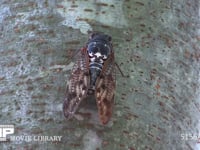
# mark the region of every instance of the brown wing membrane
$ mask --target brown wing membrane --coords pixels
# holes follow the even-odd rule
[[[64,101],[63,108],[64,116],[68,119],[72,118],[82,100],[87,96],[87,88],[89,84],[89,78],[88,65],[89,61],[87,56],[85,50],[81,50],[78,54],[78,58],[73,67],[67,88],[66,96]]]
[[[112,115],[112,113],[114,102],[115,81],[114,60],[114,53],[113,55],[112,53],[111,58],[109,58],[106,63],[105,61],[104,67],[100,76],[97,80],[95,96],[98,109],[99,117],[102,123],[103,124],[107,124],[110,119]]]

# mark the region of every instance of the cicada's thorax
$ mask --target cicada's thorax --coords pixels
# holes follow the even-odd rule
[[[107,35],[101,34],[96,34],[92,35],[87,45],[87,51],[89,58],[89,64],[90,82],[90,86],[88,90],[88,93],[89,95],[94,94],[95,87],[96,81],[99,76],[101,73],[104,63],[110,55],[112,50],[111,37]]]

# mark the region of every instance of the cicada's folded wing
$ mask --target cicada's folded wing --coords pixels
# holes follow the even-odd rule
[[[102,124],[107,124],[110,119],[111,118],[114,104],[114,100],[115,84],[115,71],[114,58],[114,54],[111,55],[111,56],[105,63],[101,74],[97,80],[95,93],[96,101],[98,109],[99,117]]]
[[[88,66],[89,60],[85,50],[83,49],[77,54],[77,58],[72,70],[71,75],[68,82],[66,96],[64,101],[63,108],[64,116],[68,119],[72,118],[82,100],[87,96],[87,91],[90,79],[89,78],[89,71]]]

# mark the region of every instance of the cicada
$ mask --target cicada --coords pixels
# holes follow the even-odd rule
[[[71,73],[67,87],[66,96],[64,101],[63,108],[64,116],[68,119],[72,118],[76,112],[81,102],[85,100],[89,95],[94,95],[96,102],[96,106],[97,104],[99,118],[102,124],[107,124],[111,118],[113,109],[114,101],[114,94],[116,85],[115,80],[115,62],[111,36],[103,33],[93,33],[88,40],[85,47],[81,48],[77,54],[77,58],[73,67]]]

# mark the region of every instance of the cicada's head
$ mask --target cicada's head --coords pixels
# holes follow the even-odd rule
[[[100,33],[96,33],[92,34],[89,40],[87,47],[87,52],[89,56],[91,62],[95,62],[103,64],[104,61],[107,60],[107,59],[110,55],[112,51],[112,48],[111,37],[108,35]]]

